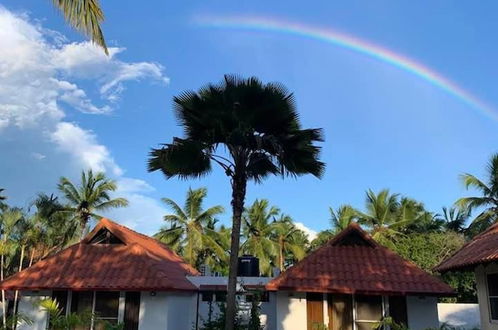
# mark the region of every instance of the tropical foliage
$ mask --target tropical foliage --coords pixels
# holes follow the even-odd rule
[[[128,205],[128,201],[123,198],[111,198],[110,193],[115,191],[117,188],[116,182],[107,178],[103,172],[99,172],[94,175],[93,170],[82,171],[81,178],[81,182],[77,185],[73,184],[69,179],[62,177],[59,183],[58,188],[70,204],[66,207],[66,211],[70,212],[73,216],[79,222],[81,238],[84,237],[88,229],[88,223],[91,218],[99,219],[103,217],[95,213],[97,212],[104,211],[111,208],[124,207]]]
[[[220,242],[219,234],[214,227],[216,220],[216,216],[224,212],[223,206],[214,206],[207,209],[203,209],[203,203],[207,193],[207,188],[202,188],[194,190],[189,189],[186,198],[183,209],[176,202],[168,198],[162,198],[163,202],[174,212],[164,216],[164,220],[169,224],[162,229],[154,236],[171,247],[182,255],[186,261],[198,268],[201,264],[208,263],[213,269],[221,261],[225,261],[225,253],[226,251]],[[209,251],[212,253],[205,253]]]
[[[479,211],[478,215],[473,219],[469,229],[471,235],[474,235],[484,230],[493,224],[497,222],[498,218],[498,154],[494,154],[491,158],[487,166],[487,179],[484,181],[471,174],[466,173],[461,176],[461,179],[464,185],[467,189],[471,188],[479,192],[479,196],[467,197],[460,198],[455,203],[463,212],[477,210]]]
[[[293,96],[280,84],[271,83],[265,84],[256,78],[243,79],[227,75],[220,84],[210,84],[196,92],[187,91],[174,98],[176,116],[184,129],[185,137],[175,137],[172,142],[158,149],[153,149],[149,161],[149,171],[160,170],[167,178],[178,177],[182,179],[202,177],[212,171],[212,164],[218,164],[230,179],[232,190],[232,225],[227,302],[227,315],[226,330],[233,330],[237,266],[240,243],[240,232],[247,185],[248,181],[262,182],[268,175],[296,176],[310,174],[320,177],[324,169],[324,164],[318,160],[320,149],[314,143],[323,140],[321,129],[302,129],[300,123]]]
[[[52,0],[54,6],[59,9],[68,23],[73,27],[91,39],[95,43],[101,47],[107,55],[109,54],[101,27],[101,24],[104,19],[104,15],[98,0]]]

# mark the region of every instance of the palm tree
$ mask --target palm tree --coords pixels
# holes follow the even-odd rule
[[[3,194],[5,190],[5,189],[0,188],[0,211],[5,210],[7,207],[7,203],[6,205],[5,200],[8,198]]]
[[[465,230],[465,226],[466,222],[470,216],[470,213],[468,209],[463,209],[452,207],[448,208],[443,206],[442,210],[442,214],[438,216],[444,221],[444,225],[447,230],[453,231],[459,233],[463,233]]]
[[[88,37],[103,49],[106,55],[109,55],[108,51],[102,30],[100,25],[104,19],[104,15],[99,3],[98,0],[53,0],[54,6],[59,9],[68,23],[73,27]]]
[[[16,234],[16,230],[19,223],[24,220],[24,215],[20,209],[16,208],[11,208],[3,212],[0,216],[1,235],[0,236],[0,281],[3,281],[5,276],[6,257],[12,253],[16,247],[13,241],[13,235]],[[2,290],[2,296],[3,326],[6,326],[7,318],[6,311],[5,290]]]
[[[398,194],[390,194],[389,190],[385,189],[376,194],[371,189],[366,192],[366,213],[360,212],[358,222],[366,226],[370,229],[373,238],[385,245],[392,245],[392,239],[401,234],[401,230],[414,220],[413,215],[414,213],[412,209],[415,205],[408,199],[404,199],[400,202]]]
[[[110,208],[124,207],[128,205],[128,201],[123,198],[111,198],[109,194],[117,189],[115,181],[107,178],[103,172],[99,172],[94,175],[92,170],[82,171],[80,185],[73,184],[68,178],[61,177],[58,188],[69,202],[69,207],[65,210],[72,213],[79,223],[81,232],[81,240],[85,235],[90,218],[100,218],[102,217],[94,212],[106,210]]]
[[[173,213],[164,216],[164,220],[170,224],[170,226],[161,228],[155,236],[157,238],[181,253],[185,260],[193,266],[198,268],[203,262],[199,256],[205,249],[210,249],[214,251],[218,257],[223,258],[226,251],[217,243],[213,220],[216,216],[224,212],[224,207],[217,205],[204,210],[203,203],[207,195],[207,188],[202,188],[193,190],[189,187],[183,209],[174,201],[168,198],[161,199],[172,209]]]
[[[244,253],[253,255],[259,259],[260,263],[260,270],[263,275],[271,275],[271,265],[273,264],[276,253],[276,249],[272,237],[275,226],[273,225],[272,218],[278,215],[280,211],[277,207],[269,205],[269,201],[265,199],[260,200],[256,199],[254,203],[244,211],[242,231],[245,240],[241,247],[241,249]]]
[[[317,249],[325,244],[337,234],[334,231],[329,229],[330,230],[326,230],[320,231],[317,235],[317,237],[310,242],[309,250],[312,251]]]
[[[341,205],[335,212],[333,208],[329,207],[330,217],[331,215],[331,221],[332,227],[334,232],[337,233],[343,230],[347,227],[352,223],[357,221],[358,217],[358,211],[353,208],[352,206],[348,205]]]
[[[286,260],[291,256],[295,261],[299,261],[304,258],[306,252],[307,240],[303,232],[294,225],[292,218],[286,215],[282,215],[279,220],[273,223],[274,231],[273,229],[274,244],[276,245],[278,252],[278,260],[277,264],[280,270],[284,270]]]
[[[471,223],[469,227],[469,231],[476,233],[481,232],[497,221],[498,217],[498,153],[492,156],[487,166],[487,182],[482,181],[473,175],[466,173],[461,175],[461,179],[466,188],[473,188],[480,192],[480,196],[459,198],[454,204],[463,211],[467,210],[471,212],[476,209],[484,209]]]
[[[178,177],[182,179],[202,177],[211,171],[213,162],[221,167],[230,180],[232,188],[232,226],[226,318],[226,330],[233,330],[235,318],[235,298],[237,266],[239,252],[241,220],[248,181],[262,182],[269,175],[296,176],[311,174],[321,178],[325,165],[318,160],[320,148],[313,144],[317,141],[323,141],[321,129],[302,129],[294,103],[294,97],[280,84],[264,84],[256,78],[243,79],[227,75],[219,86],[210,84],[197,92],[187,91],[174,98],[176,115],[185,132],[185,138],[174,138],[172,143],[166,144],[161,148],[152,150],[149,161],[149,171],[161,170],[167,178]]]

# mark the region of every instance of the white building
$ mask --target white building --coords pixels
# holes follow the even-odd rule
[[[217,303],[224,304],[227,282],[226,277],[202,276],[162,243],[104,218],[83,241],[41,261],[19,273],[15,274],[0,284],[0,289],[21,291],[19,310],[34,321],[33,325],[21,327],[21,329],[47,329],[47,315],[36,302],[46,298],[55,298],[67,313],[89,310],[96,314],[91,329],[101,329],[99,322],[124,323],[124,330],[184,330],[198,329],[207,318],[210,304],[218,312]],[[265,330],[310,330],[319,325],[326,325],[331,329],[371,330],[372,324],[389,315],[399,322],[407,324],[411,330],[438,327],[437,296],[454,293],[448,286],[375,242],[358,225],[351,225],[332,240],[275,278],[252,276],[238,278],[238,297],[241,319],[247,321],[255,293],[260,297],[260,318]]]
[[[451,257],[441,263],[436,269],[441,272],[454,271],[471,271],[475,272],[482,330],[498,330],[498,225],[497,223],[465,245]]]

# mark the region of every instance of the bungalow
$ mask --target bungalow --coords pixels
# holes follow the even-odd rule
[[[224,301],[227,279],[219,276],[203,276],[160,242],[103,218],[92,232],[82,241],[8,278],[0,284],[0,289],[21,291],[19,310],[33,320],[34,324],[23,329],[47,329],[47,314],[36,303],[45,298],[55,297],[66,313],[90,310],[97,316],[90,328],[99,329],[98,320],[124,324],[124,330],[181,330],[196,329],[208,315],[208,306]],[[398,322],[407,324],[412,330],[438,327],[437,296],[453,295],[452,288],[378,244],[357,225],[353,224],[326,244],[275,278],[258,277],[259,271],[251,271],[238,278],[239,302],[242,319],[246,317],[256,290],[261,297],[261,316],[265,330],[293,330],[314,329],[316,325],[326,325],[331,329],[371,329],[372,325],[386,316],[391,316]]]
[[[276,292],[276,313],[274,329],[287,330],[319,329],[325,324],[330,330],[343,329],[367,330],[387,316],[391,316],[397,323],[403,323],[413,330],[439,327],[437,307],[437,296],[454,295],[453,290],[446,284],[376,242],[357,224],[352,224],[330,241],[268,283],[265,289]]]
[[[482,330],[494,329],[498,329],[498,224],[495,224],[466,244],[458,251],[435,268],[438,272],[459,271],[473,271],[476,277],[477,289]]]
[[[26,269],[6,279],[0,286],[3,290],[20,290],[22,295],[19,305],[19,310],[34,321],[33,325],[21,327],[23,329],[41,330],[47,328],[47,314],[37,304],[40,300],[51,297],[56,299],[65,312],[75,312],[90,310],[98,315],[98,318],[113,323],[124,323],[124,330],[181,329],[190,329],[195,322],[196,314],[197,288],[185,277],[199,275],[197,271],[164,245],[153,239],[106,219],[102,219],[93,231],[89,233],[83,241],[41,261]],[[96,323],[91,329],[98,328]]]

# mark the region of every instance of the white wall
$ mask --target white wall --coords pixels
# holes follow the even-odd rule
[[[481,325],[481,330],[498,330],[498,321],[491,321],[490,317],[488,295],[486,280],[486,275],[489,273],[494,273],[498,272],[498,264],[494,263],[485,267],[481,265],[477,267],[475,271],[477,287],[478,295],[478,299],[480,311]]]
[[[196,306],[197,293],[169,293],[167,296],[167,315],[168,313],[167,322],[167,330],[176,330],[183,329],[188,330],[192,329],[195,324]],[[149,328],[153,330],[157,328]]]
[[[437,304],[437,298],[433,297],[407,296],[407,305],[408,327],[412,330],[421,330],[429,328],[439,328],[439,322]]]
[[[277,298],[276,315],[276,330],[302,330],[307,328],[307,317],[306,294],[302,293],[280,291],[276,293]]]
[[[23,325],[17,328],[20,330],[45,330],[47,326],[48,313],[44,311],[39,307],[38,303],[42,300],[51,297],[51,292],[47,291],[42,292],[22,292],[22,295],[19,301],[19,312],[23,314],[31,320],[34,323],[30,325]]]
[[[195,324],[196,304],[197,293],[161,292],[156,292],[154,296],[149,292],[141,292],[139,324],[139,330],[169,330],[192,329]]]
[[[446,324],[453,327],[457,327],[465,329],[469,329],[480,328],[480,321],[479,306],[478,304],[462,303],[438,303],[439,324]]]
[[[140,303],[139,326],[139,330],[167,330],[167,323],[168,319],[167,310],[167,292],[156,292],[156,296],[152,296],[149,292],[141,292]]]

